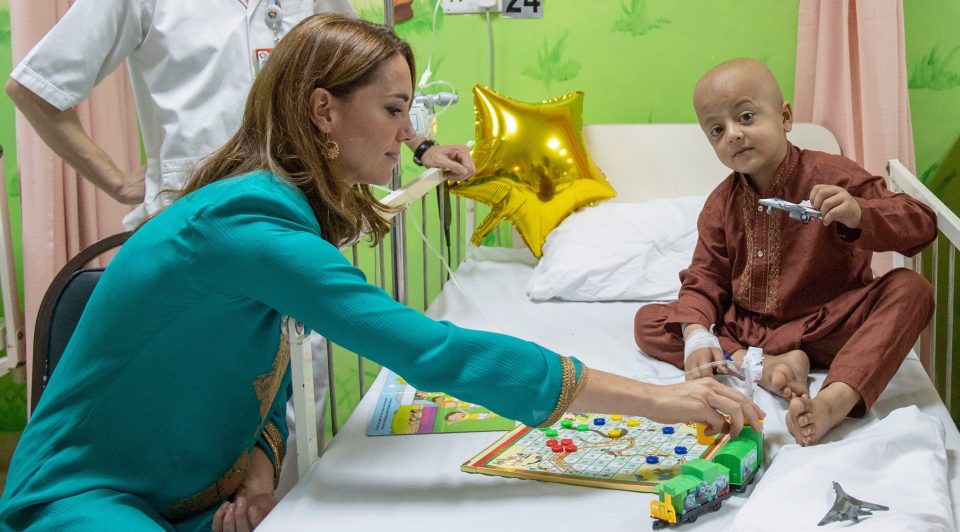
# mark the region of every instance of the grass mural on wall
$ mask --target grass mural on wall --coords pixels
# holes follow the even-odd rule
[[[566,31],[557,40],[553,41],[547,37],[543,38],[541,47],[536,53],[536,64],[522,69],[522,75],[538,80],[542,82],[545,88],[549,88],[552,83],[569,81],[576,78],[582,67],[581,62],[571,59],[564,59],[563,55],[566,42],[570,32]]]
[[[647,0],[630,0],[629,6],[622,1],[620,3],[622,13],[617,21],[613,24],[613,31],[630,33],[635,36],[639,36],[644,35],[651,31],[662,27],[671,21],[661,16],[651,21],[647,11],[648,4]]]
[[[955,47],[946,54],[941,53],[937,44],[912,67],[907,88],[914,89],[926,88],[934,90],[944,90],[960,86],[960,74],[955,70],[954,60],[960,50],[960,46]]]

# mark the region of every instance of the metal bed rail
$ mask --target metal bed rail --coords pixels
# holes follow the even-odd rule
[[[911,259],[894,253],[894,267],[909,267],[922,274],[929,279],[933,287],[937,307],[927,330],[918,341],[915,348],[933,383],[956,423],[960,414],[960,372],[954,372],[955,346],[960,345],[955,324],[958,318],[956,273],[956,262],[957,248],[960,243],[960,217],[937,197],[911,172],[898,160],[890,160],[887,165],[891,190],[906,193],[922,201],[935,210],[937,217],[938,235],[932,244],[925,250]]]

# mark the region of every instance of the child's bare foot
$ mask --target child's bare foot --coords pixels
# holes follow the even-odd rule
[[[763,370],[760,384],[766,389],[788,400],[808,393],[808,380],[810,365],[808,356],[802,350],[795,350],[779,355],[766,355],[763,359]]]
[[[803,446],[813,445],[819,443],[827,433],[845,419],[847,415],[861,399],[860,394],[848,385],[842,382],[834,382],[812,399],[806,394],[796,396],[791,399],[785,419],[788,430],[794,437],[797,443]]]
[[[793,397],[790,401],[789,408],[785,419],[788,430],[794,437],[797,443],[804,447],[818,443],[827,432],[834,426],[831,422],[832,414],[830,407],[823,400],[810,399],[806,394]]]

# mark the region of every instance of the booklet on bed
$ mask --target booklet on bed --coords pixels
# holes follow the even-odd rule
[[[501,417],[487,409],[478,405],[464,402],[443,393],[420,391],[409,385],[402,377],[386,369],[386,378],[367,432],[369,436],[404,434],[419,434],[494,431],[505,431],[514,429],[516,424],[513,420]]]

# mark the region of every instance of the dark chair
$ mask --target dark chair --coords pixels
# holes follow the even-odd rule
[[[34,410],[76,327],[86,305],[105,268],[84,268],[85,265],[102,254],[120,246],[129,238],[132,232],[126,232],[107,237],[86,248],[68,262],[58,273],[47,290],[41,302],[38,312],[33,343],[32,390],[30,401],[30,412]]]

